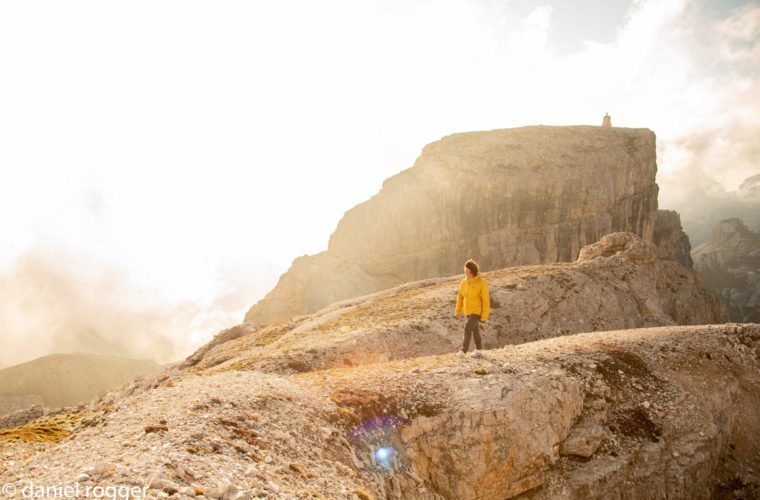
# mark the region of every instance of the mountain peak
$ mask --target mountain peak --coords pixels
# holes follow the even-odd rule
[[[713,247],[737,247],[747,240],[756,240],[760,235],[751,231],[740,218],[729,218],[718,223],[711,233],[706,246]]]
[[[499,269],[507,266],[575,261],[582,246],[595,242],[603,235],[619,231],[634,233],[651,242],[657,213],[655,134],[647,129],[607,128],[584,126],[533,126],[517,128],[452,134],[424,147],[414,166],[386,180],[379,194],[347,211],[330,238],[327,251],[297,260],[270,293],[248,311],[245,322],[257,326],[317,311],[328,304],[417,280],[445,276],[458,271],[469,257],[487,269]],[[332,271],[337,268],[345,270],[338,275]]]

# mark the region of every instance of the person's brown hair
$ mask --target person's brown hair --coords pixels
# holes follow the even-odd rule
[[[466,267],[472,272],[473,276],[473,277],[478,275],[479,271],[479,267],[477,263],[472,259],[470,259],[465,263],[465,267]]]

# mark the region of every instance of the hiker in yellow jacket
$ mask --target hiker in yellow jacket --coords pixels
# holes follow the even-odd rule
[[[474,359],[482,357],[481,348],[481,338],[479,330],[479,323],[487,321],[490,309],[488,283],[479,273],[479,268],[476,262],[470,258],[465,264],[464,270],[466,278],[461,281],[458,294],[455,315],[458,319],[462,310],[467,318],[464,330],[463,347],[456,356],[464,359],[469,348],[471,336],[474,339],[475,349],[471,355]]]

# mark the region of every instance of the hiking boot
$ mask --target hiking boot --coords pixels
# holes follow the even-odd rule
[[[466,357],[466,355],[463,350],[460,350],[456,355],[456,357],[462,359]]]
[[[471,357],[474,358],[482,358],[483,356],[482,352],[480,350],[476,349],[472,352]]]

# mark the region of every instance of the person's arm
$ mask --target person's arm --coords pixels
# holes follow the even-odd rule
[[[462,310],[463,306],[463,295],[462,286],[460,283],[460,285],[457,298],[457,302],[455,312],[455,316],[458,318]]]
[[[481,299],[482,303],[481,310],[481,321],[483,322],[487,321],[489,315],[490,309],[490,302],[488,284],[484,279],[483,285],[481,291]]]

